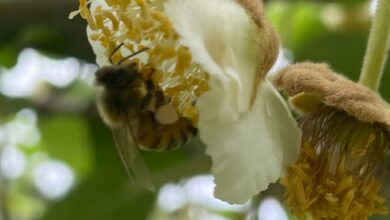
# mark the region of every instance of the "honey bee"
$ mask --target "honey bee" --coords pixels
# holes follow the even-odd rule
[[[97,85],[103,88],[99,95],[98,102],[98,110],[103,120],[112,130],[116,146],[120,156],[132,181],[140,184],[153,191],[154,187],[146,164],[139,150],[155,150],[160,151],[174,149],[184,144],[197,133],[197,129],[193,124],[191,120],[181,116],[177,113],[175,108],[172,104],[170,98],[165,96],[162,90],[157,87],[153,82],[151,78],[154,72],[152,68],[149,69],[149,74],[143,74],[136,62],[124,62],[128,59],[148,49],[148,47],[124,58],[118,64],[113,64],[111,57],[123,44],[120,44],[112,53],[110,57],[110,61],[112,65],[103,67],[97,70],[95,74]]]

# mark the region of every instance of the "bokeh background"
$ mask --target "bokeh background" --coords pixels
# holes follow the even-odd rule
[[[102,123],[95,109],[96,89],[94,85],[95,58],[89,45],[85,33],[86,23],[79,16],[69,21],[68,14],[78,8],[77,0],[0,0],[0,220],[106,220],[110,219],[153,220],[177,219],[190,220],[209,220],[245,220],[250,204],[232,206],[212,198],[213,179],[209,174],[210,159],[204,155],[204,145],[197,139],[179,150],[163,153],[145,152],[145,158],[151,169],[157,188],[155,193],[148,192],[141,188],[131,185],[115,149],[110,130]],[[327,62],[337,71],[357,81],[361,67],[372,17],[375,12],[375,1],[359,0],[320,1],[268,0],[266,4],[267,15],[281,35],[282,49],[274,71],[290,63],[307,60]],[[295,219],[279,204],[283,193],[281,187],[274,183],[262,196],[258,211],[262,219]],[[380,92],[390,102],[390,68],[386,68]]]

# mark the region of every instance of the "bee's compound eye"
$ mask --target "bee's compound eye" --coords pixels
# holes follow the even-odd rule
[[[114,79],[116,83],[119,83],[124,82],[128,80],[129,76],[128,71],[127,73],[126,69],[120,68],[116,70],[114,75]]]
[[[115,69],[109,66],[105,66],[100,68],[95,72],[96,80],[97,83],[103,85],[109,83],[110,81],[109,77]]]
[[[134,72],[130,72],[128,69],[122,68],[118,68],[111,77],[111,83],[116,86],[119,87],[126,86],[130,86],[139,76],[138,74]]]
[[[174,106],[170,103],[159,107],[156,111],[155,114],[155,118],[158,123],[163,124],[172,124],[176,122],[179,118],[179,117]]]

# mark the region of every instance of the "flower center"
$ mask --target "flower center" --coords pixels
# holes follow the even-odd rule
[[[390,158],[390,141],[389,134],[386,128],[379,124],[370,124],[361,122],[341,111],[325,106],[321,106],[303,117],[300,125],[304,133],[300,156],[297,162],[288,168],[287,174],[281,183],[286,187],[285,202],[301,219],[305,219],[305,212],[309,212],[317,219],[365,219],[374,214],[386,214],[387,210],[384,206],[384,199],[379,195],[382,185],[381,180],[384,176],[379,165],[389,167],[385,162]]]
[[[194,104],[197,98],[203,93],[208,90],[208,74],[194,61],[188,48],[180,45],[178,35],[173,28],[171,23],[167,16],[161,12],[163,1],[129,0],[106,0],[106,5],[100,5],[89,9],[87,0],[80,0],[79,12],[83,18],[87,20],[89,27],[93,33],[89,36],[91,40],[97,42],[105,49],[105,54],[108,59],[114,49],[119,45],[123,43],[123,47],[116,53],[112,55],[112,60],[115,65],[128,55],[145,48],[150,48],[137,58],[131,58],[131,62],[136,62],[140,64],[140,70],[146,69],[144,74],[148,74],[151,67],[155,70],[152,77],[153,82],[161,89],[165,95],[171,97],[172,103],[180,115],[192,119],[195,124],[197,122],[198,112]]]

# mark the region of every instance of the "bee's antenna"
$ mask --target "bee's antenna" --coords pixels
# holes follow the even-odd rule
[[[113,64],[112,57],[124,44],[125,43],[122,43],[118,45],[111,53],[109,58],[110,64]]]
[[[121,64],[121,63],[130,58],[139,54],[140,53],[141,53],[149,49],[150,48],[145,48],[132,54],[123,58],[117,65]]]

